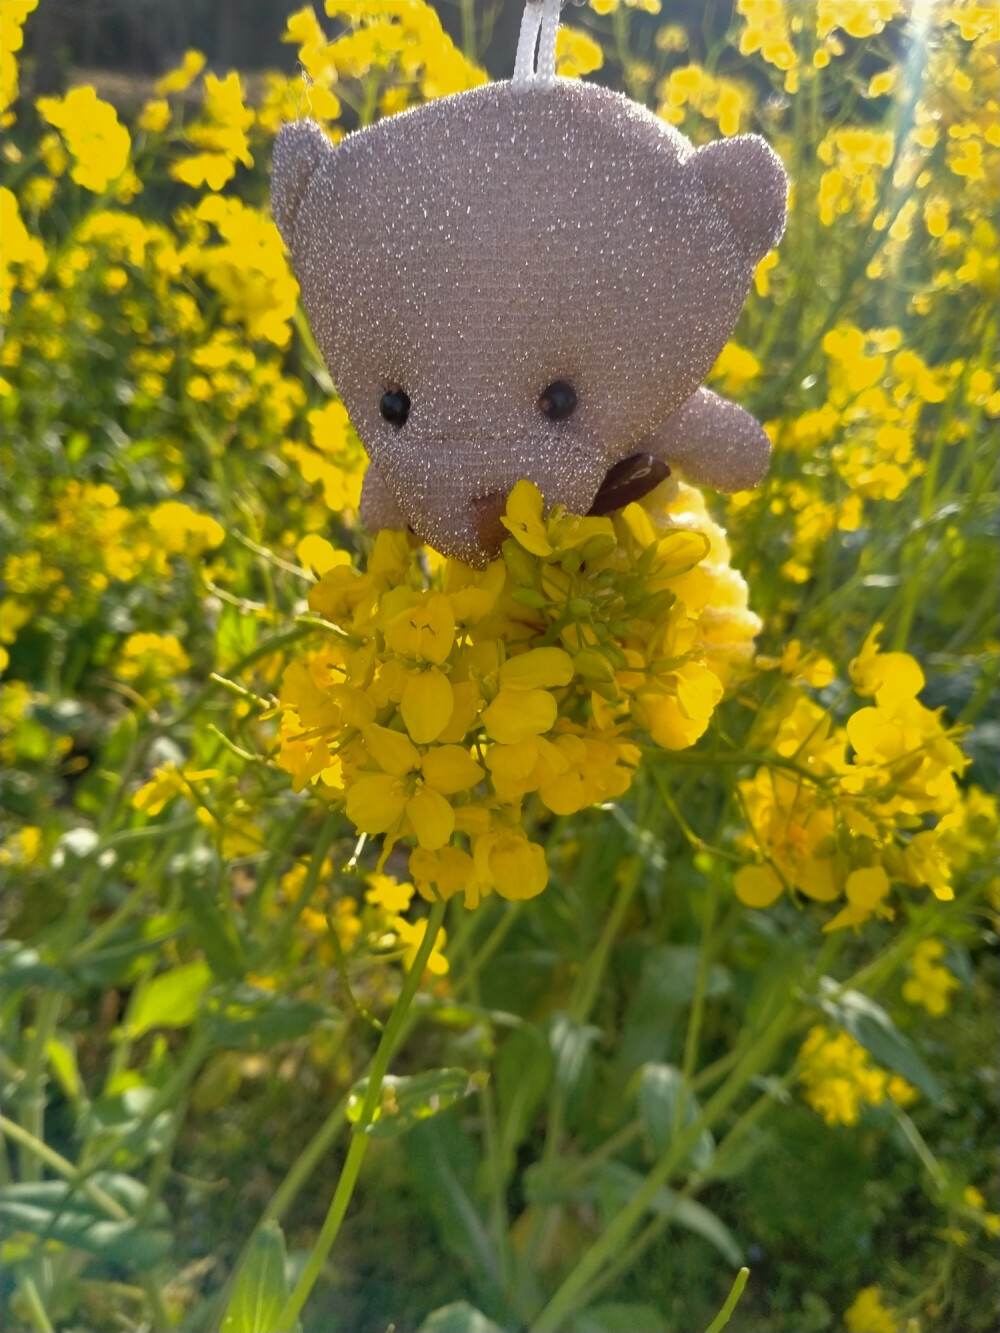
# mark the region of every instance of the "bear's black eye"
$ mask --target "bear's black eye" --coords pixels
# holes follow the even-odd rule
[[[572,385],[565,381],[559,380],[549,385],[541,394],[538,400],[539,409],[553,421],[563,421],[571,415],[577,404],[577,394]]]
[[[380,401],[380,412],[384,419],[397,428],[402,427],[406,422],[410,408],[410,399],[403,389],[393,389],[384,393]]]

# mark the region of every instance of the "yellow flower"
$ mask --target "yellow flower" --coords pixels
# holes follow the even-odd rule
[[[134,793],[132,803],[136,809],[151,817],[158,815],[175,796],[182,795],[192,800],[191,783],[211,780],[219,775],[216,769],[200,770],[181,769],[171,761],[155,769],[151,778]]]
[[[163,98],[149,100],[144,106],[137,122],[140,129],[148,133],[157,134],[162,133],[169,125],[171,116],[169,103]]]
[[[370,887],[365,892],[365,901],[392,915],[398,915],[408,910],[413,896],[414,886],[409,883],[400,884],[391,876],[375,873],[366,877]]]
[[[453,647],[455,636],[455,617],[449,598],[438,593],[412,594],[412,602],[385,623],[384,634],[387,647],[400,655],[439,665],[447,659]]]
[[[869,1286],[859,1291],[851,1305],[845,1312],[844,1319],[847,1333],[900,1333],[901,1326],[893,1311],[881,1302],[881,1288],[877,1286]]]
[[[197,241],[184,251],[183,258],[188,271],[203,278],[220,294],[228,321],[242,323],[250,339],[263,339],[283,348],[290,339],[290,325],[299,289],[290,271],[277,229],[267,215],[245,205],[237,199],[208,194],[193,213],[195,224],[208,223],[218,231],[219,244],[206,244],[203,227]]]
[[[741,898],[753,906],[767,906],[776,896],[774,878],[818,901],[832,901],[839,893],[837,863],[833,855],[833,836],[836,827],[835,810],[822,792],[781,769],[760,768],[752,780],[739,783],[739,790],[757,845],[775,871],[775,876],[740,871],[734,887]],[[804,767],[810,763],[810,756],[802,749],[812,742],[818,747],[813,761],[820,770],[826,762],[819,758],[822,736],[798,732],[798,762]],[[805,729],[811,725],[819,733],[823,715],[819,709],[802,708],[787,721]],[[781,753],[796,745],[796,731],[786,724],[774,748]]]
[[[116,111],[110,104],[99,99],[92,86],[72,88],[63,98],[39,98],[36,105],[41,116],[60,131],[73,160],[72,179],[88,190],[101,195],[122,174],[127,166],[131,146],[128,131],[119,123]]]
[[[23,45],[22,28],[27,17],[37,6],[38,0],[5,0],[0,7],[0,126],[6,127],[13,122],[14,116],[8,110],[18,96],[18,69],[16,55]]]
[[[542,516],[543,508],[543,498],[539,489],[531,483],[523,480],[517,483],[508,497],[505,515],[500,519],[503,525],[527,551],[538,556],[549,556],[553,551]]]
[[[915,1090],[897,1075],[891,1075],[873,1064],[867,1050],[846,1032],[833,1034],[818,1024],[811,1029],[799,1052],[800,1071],[799,1078],[805,1099],[831,1126],[857,1124],[861,1109],[867,1105],[881,1105],[888,1096],[900,1104],[914,1100]]]
[[[400,714],[407,731],[413,741],[419,744],[427,744],[438,739],[448,726],[455,708],[455,694],[448,677],[435,667],[431,667],[426,670],[417,672],[410,676],[402,690],[399,702]]]
[[[362,729],[367,759],[373,760],[381,771],[376,773],[365,772],[354,781],[347,794],[347,814],[360,830],[370,833],[401,832],[405,816],[421,847],[432,850],[444,846],[449,840],[455,827],[455,813],[446,798],[475,786],[484,775],[484,771],[463,748],[457,745],[439,746],[421,753],[404,734],[372,723]]]
[[[902,0],[817,0],[816,14],[817,24],[817,34],[821,39],[827,37],[834,28],[839,28],[849,36],[859,39],[876,35],[898,14],[903,10]]]
[[[568,814],[626,793],[640,758],[634,738],[647,730],[662,744],[681,749],[703,733],[733,665],[749,660],[758,621],[747,609],[747,587],[731,568],[723,532],[711,521],[697,492],[674,485],[647,508],[631,504],[618,520],[575,516],[557,506],[545,517],[539,489],[525,482],[512,492],[507,518],[516,538],[504,544],[504,556],[483,571],[431,557],[429,576],[403,533],[379,533],[365,574],[341,564],[328,569],[309,593],[309,607],[332,625],[325,645],[288,664],[282,686],[278,763],[292,773],[296,790],[317,781],[328,798],[344,800],[347,815],[360,831],[385,835],[383,858],[399,838],[415,837],[410,871],[419,893],[432,900],[462,893],[470,908],[492,891],[508,897],[534,896],[548,882],[544,851],[524,833],[520,807],[531,792],[554,814]],[[327,424],[339,438],[347,430],[340,410]]]
[[[734,876],[733,885],[735,894],[745,905],[759,909],[765,908],[773,904],[784,891],[784,884],[772,865],[766,864],[742,866]]]
[[[564,23],[558,28],[556,48],[557,74],[562,77],[575,78],[595,71],[603,65],[603,51],[600,45],[584,31],[570,27]]]
[[[937,962],[944,956],[944,947],[941,941],[932,939],[919,943],[907,965],[911,975],[904,983],[902,989],[903,998],[910,1004],[923,1006],[931,1015],[940,1016],[948,1011],[951,993],[959,988],[959,981],[949,970]]]
[[[520,829],[509,829],[486,834],[476,840],[474,850],[475,868],[482,880],[493,886],[501,896],[510,900],[530,899],[543,891],[548,881],[548,871],[543,848],[529,840]]]
[[[795,683],[806,684],[814,688],[820,689],[830,684],[836,676],[834,664],[830,659],[814,651],[804,651],[800,641],[794,638],[786,646],[781,657],[777,659],[760,655],[756,659],[756,665],[765,670],[778,668]]]
[[[844,887],[844,894],[849,905],[842,910],[823,927],[827,932],[847,926],[857,927],[875,915],[891,917],[891,909],[885,906],[883,901],[889,893],[890,883],[885,869],[880,865],[855,869],[847,876]]]
[[[790,35],[787,23],[787,7],[784,0],[737,0],[737,12],[745,18],[746,25],[740,36],[739,49],[741,54],[749,55],[759,50],[763,59],[783,72],[791,72],[795,70],[798,60]]]
[[[720,382],[722,390],[727,395],[738,396],[744,392],[746,388],[760,373],[760,364],[753,353],[731,341],[726,344],[712,369],[711,380]]]
[[[0,851],[0,866],[11,866],[22,868],[32,865],[39,859],[43,846],[44,838],[43,831],[39,826],[25,825],[19,829],[5,834]]]
[[[21,283],[30,288],[45,268],[47,260],[45,249],[41,241],[30,235],[22,220],[17,200],[13,193],[5,187],[0,187],[0,231],[3,237],[3,243],[0,247],[0,314],[10,310],[12,292],[18,280],[13,270],[18,269]]]
[[[688,748],[705,732],[712,715],[724,692],[721,681],[707,666],[690,661],[662,678],[663,692],[641,691],[636,694],[637,715],[645,722],[654,741],[669,751]]]
[[[190,659],[176,635],[162,635],[154,633],[137,633],[128,637],[122,647],[116,669],[119,679],[132,683],[151,701],[159,699],[163,693],[163,687],[190,668]]]
[[[1000,1214],[988,1211],[986,1207],[986,1201],[981,1191],[974,1186],[969,1185],[963,1192],[963,1202],[976,1213],[977,1219],[989,1235],[995,1238],[1000,1235]]]
[[[246,166],[253,166],[246,131],[253,123],[255,113],[244,105],[239,75],[232,70],[223,80],[210,73],[205,76],[203,118],[187,129],[187,138],[200,151],[174,164],[169,171],[172,177],[197,189],[207,184],[210,190],[217,191],[234,175],[237,161]]]
[[[299,541],[296,547],[296,555],[300,564],[311,570],[320,577],[334,567],[350,565],[350,558],[346,551],[336,549],[331,542],[316,533],[311,533]]]
[[[393,922],[393,927],[403,947],[402,964],[405,970],[409,971],[415,962],[427,931],[427,922],[423,920],[411,924],[398,915]],[[438,932],[434,945],[426,964],[427,971],[437,976],[445,975],[449,969],[448,961],[443,953],[447,940],[446,932],[442,927]]]
[[[168,94],[186,91],[201,72],[206,63],[206,56],[200,51],[189,49],[185,53],[180,65],[157,80],[154,86],[156,93],[162,97]]]
[[[507,687],[502,689],[482,714],[483,723],[490,738],[503,744],[511,744],[548,731],[555,723],[559,711],[555,697],[544,689],[521,689]]]
[[[473,860],[468,853],[457,847],[449,845],[432,851],[417,846],[410,854],[409,868],[417,889],[427,901],[446,900],[458,893],[464,893],[466,907],[471,908],[477,906],[483,889],[475,879]]]
[[[172,555],[184,555],[194,558],[220,545],[225,537],[224,529],[214,518],[200,514],[180,501],[167,501],[154,508],[149,515],[150,526],[166,553]]]

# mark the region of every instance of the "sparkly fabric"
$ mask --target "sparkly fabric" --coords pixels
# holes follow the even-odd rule
[[[537,483],[547,500],[585,514],[611,465],[639,451],[658,453],[690,476],[727,490],[755,483],[766,464],[766,436],[739,408],[699,397],[690,409],[697,430],[684,440],[668,422],[695,392],[731,333],[758,262],[783,230],[787,184],[780,162],[760,138],[745,135],[696,150],[675,129],[622,96],[597,86],[559,79],[552,88],[495,83],[426,104],[349,136],[336,147],[308,120],[283,128],[275,146],[272,194],[273,215],[288,246],[317,343],[380,480],[365,489],[379,504],[362,512],[372,521],[383,521],[392,501],[416,533],[440,550],[481,565],[488,556],[476,527],[477,500],[505,495],[520,477]],[[560,379],[573,386],[579,402],[569,418],[553,422],[538,406],[543,389]],[[379,400],[387,391],[404,390],[412,404],[404,426],[384,421]]]

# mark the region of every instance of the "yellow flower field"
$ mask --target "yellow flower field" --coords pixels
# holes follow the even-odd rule
[[[997,758],[997,577],[999,9],[976,0],[740,0],[695,7],[666,0],[597,0],[563,11],[558,72],[620,88],[699,144],[753,130],[774,145],[793,183],[786,237],[757,267],[750,299],[708,382],[756,414],[774,445],[760,488],[725,498],[673,477],[611,517],[568,514],[525,479],[508,496],[501,556],[480,571],[357,518],[366,455],[317,351],[267,199],[271,148],[280,126],[308,113],[336,140],[360,126],[506,74],[482,63],[499,3],[460,3],[462,50],[428,0],[331,0],[290,13],[284,35],[298,73],[223,71],[193,49],[134,106],[116,106],[80,79],[41,97],[24,43],[45,0],[0,0],[2,552],[3,1152],[0,1156],[4,1326],[12,1330],[379,1330],[582,1333],[733,1328],[762,1333],[985,1333],[997,1326]]]

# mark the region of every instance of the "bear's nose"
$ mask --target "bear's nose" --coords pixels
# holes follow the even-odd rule
[[[662,460],[647,453],[638,453],[618,462],[610,468],[588,512],[591,516],[603,516],[620,510],[630,503],[641,499],[670,475],[670,467]]]
[[[495,491],[485,496],[473,499],[470,504],[480,545],[492,560],[498,555],[502,544],[508,534],[501,522],[506,507],[507,493],[503,491]]]

